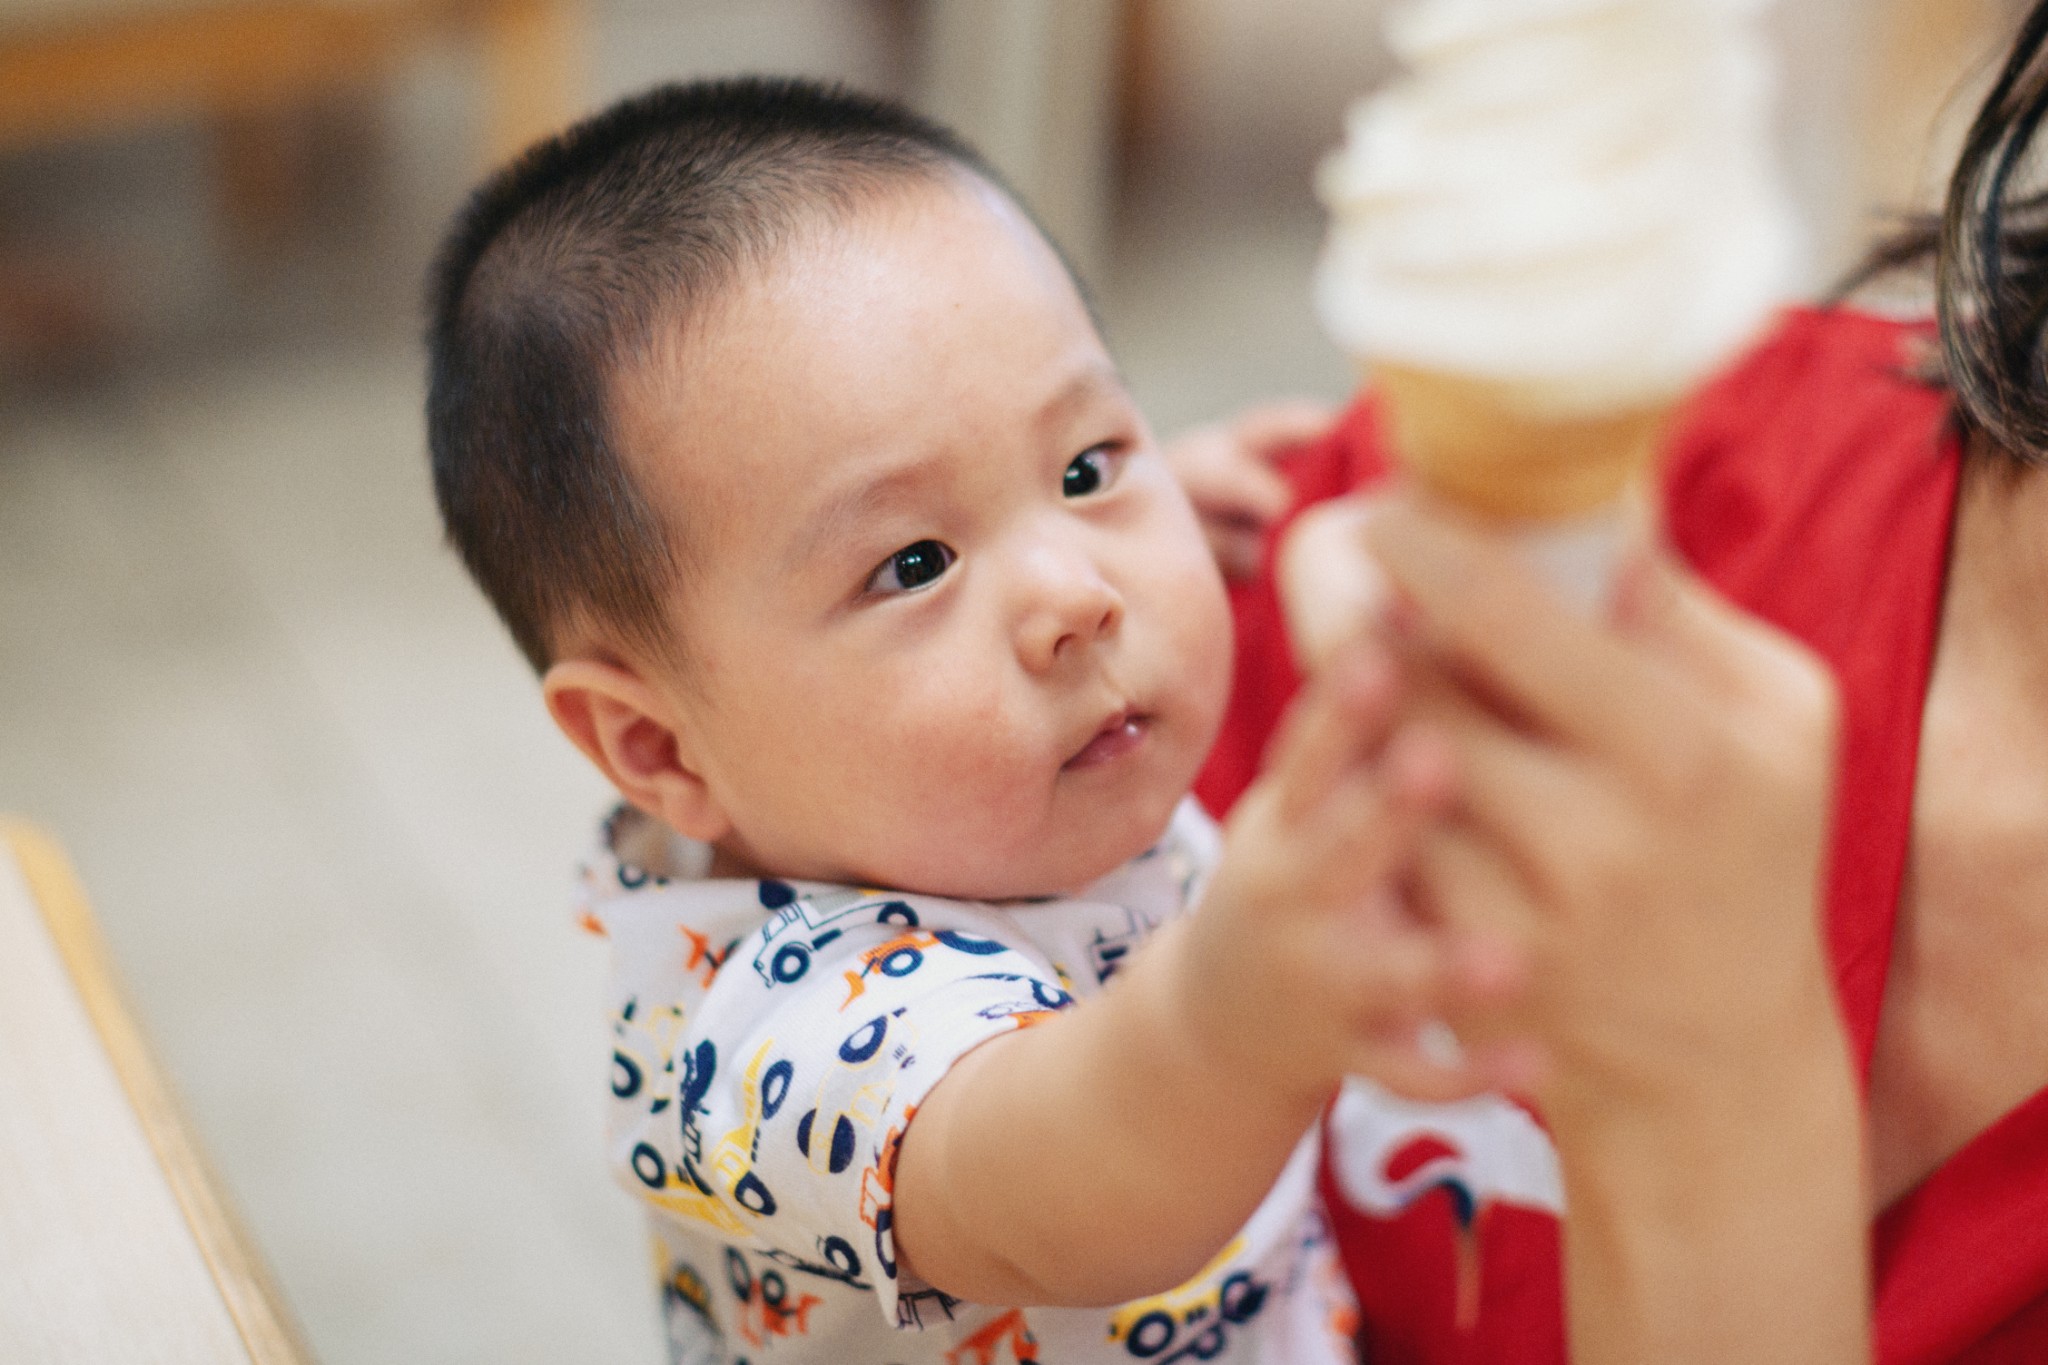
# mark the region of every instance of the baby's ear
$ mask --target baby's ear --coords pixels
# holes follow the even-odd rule
[[[658,817],[683,836],[709,844],[727,835],[731,824],[691,759],[682,722],[674,707],[631,668],[583,657],[552,664],[541,682],[548,710],[560,729],[606,776],[630,804]]]

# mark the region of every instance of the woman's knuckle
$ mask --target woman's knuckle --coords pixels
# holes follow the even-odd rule
[[[1554,841],[1544,876],[1562,903],[1572,906],[1604,906],[1625,895],[1635,879],[1635,865],[1642,855],[1641,839],[1633,833],[1633,824],[1590,810],[1569,837]]]
[[[1674,715],[1649,770],[1654,792],[1671,809],[1682,811],[1706,803],[1726,787],[1744,742],[1740,727],[1730,723],[1728,716],[1700,707],[1687,714]]]
[[[1835,675],[1823,658],[1802,643],[1783,640],[1770,694],[1770,710],[1789,731],[1809,737],[1825,737],[1838,728],[1841,708],[1840,695]]]

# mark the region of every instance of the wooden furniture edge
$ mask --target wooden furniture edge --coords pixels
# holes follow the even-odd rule
[[[177,1200],[254,1365],[311,1365],[314,1359],[261,1260],[221,1190],[123,998],[81,884],[60,845],[34,826],[0,819],[0,844],[11,850],[56,947]]]
[[[71,132],[108,131],[140,124],[174,111],[254,112],[286,105],[311,95],[345,89],[384,68],[408,35],[446,10],[445,0],[412,0],[362,8],[311,6],[283,0],[195,0],[188,8],[93,16],[0,32],[0,142],[12,147]]]
[[[425,40],[465,30],[482,38],[487,170],[568,121],[580,105],[583,20],[588,0],[386,0],[382,4],[322,5],[296,0],[190,0],[186,6],[131,15],[113,13],[0,29],[0,147],[13,148],[64,136],[113,132],[174,116],[260,116],[375,82]]]

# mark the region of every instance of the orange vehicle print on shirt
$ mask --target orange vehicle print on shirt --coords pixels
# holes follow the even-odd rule
[[[858,967],[844,970],[843,976],[848,988],[847,998],[839,1008],[842,1013],[866,993],[866,978],[875,973],[888,977],[905,977],[922,965],[924,954],[940,945],[935,933],[921,929],[912,929],[895,938],[861,953],[857,959]]]
[[[1005,1360],[1017,1365],[1039,1360],[1036,1338],[1029,1330],[1022,1309],[1013,1309],[984,1326],[947,1354],[947,1365],[1004,1365]],[[1008,1356],[1004,1356],[1004,1346],[1010,1347]]]
[[[778,1269],[765,1269],[756,1277],[742,1252],[730,1247],[727,1251],[727,1268],[731,1287],[740,1304],[736,1323],[738,1334],[758,1349],[766,1347],[775,1339],[808,1336],[810,1312],[823,1299],[811,1293],[793,1294],[785,1277]]]
[[[858,967],[842,972],[848,987],[848,998],[839,1008],[843,1011],[866,992],[868,978],[875,975],[898,979],[909,976],[922,966],[927,954],[941,948],[971,956],[986,957],[1000,955],[1009,950],[999,941],[949,929],[927,930],[913,924],[905,932],[886,942],[863,952],[857,958]]]
[[[904,1131],[915,1116],[919,1106],[911,1105],[905,1108],[901,1123],[890,1128],[874,1163],[862,1169],[858,1213],[861,1222],[873,1231],[876,1256],[885,1276],[894,1280],[897,1270],[893,1249],[893,1187],[896,1164]]]
[[[691,950],[683,970],[689,972],[700,972],[700,984],[708,990],[735,946],[729,943],[723,951],[714,951],[707,936],[686,925],[678,925],[680,932],[689,941]]]

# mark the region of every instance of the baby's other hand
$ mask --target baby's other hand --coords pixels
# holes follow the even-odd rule
[[[1329,405],[1298,397],[1254,406],[1227,420],[1193,428],[1164,443],[1162,452],[1193,504],[1218,564],[1227,578],[1242,580],[1258,572],[1263,534],[1292,505],[1293,491],[1273,465],[1287,452],[1329,431],[1337,415]]]
[[[1200,910],[1178,942],[1182,1009],[1196,1039],[1243,1075],[1261,1077],[1290,1097],[1325,1093],[1346,1073],[1365,1074],[1414,1099],[1449,1100],[1510,1083],[1521,1075],[1522,1050],[1512,1045],[1456,1058],[1432,1054],[1428,1024],[1454,1002],[1513,993],[1520,975],[1494,946],[1465,942],[1413,914],[1401,889],[1425,833],[1451,803],[1455,781],[1450,747],[1422,726],[1397,727],[1401,703],[1397,669],[1384,653],[1362,640],[1341,650],[1309,682],[1284,721],[1262,776],[1231,814],[1222,862]]]

